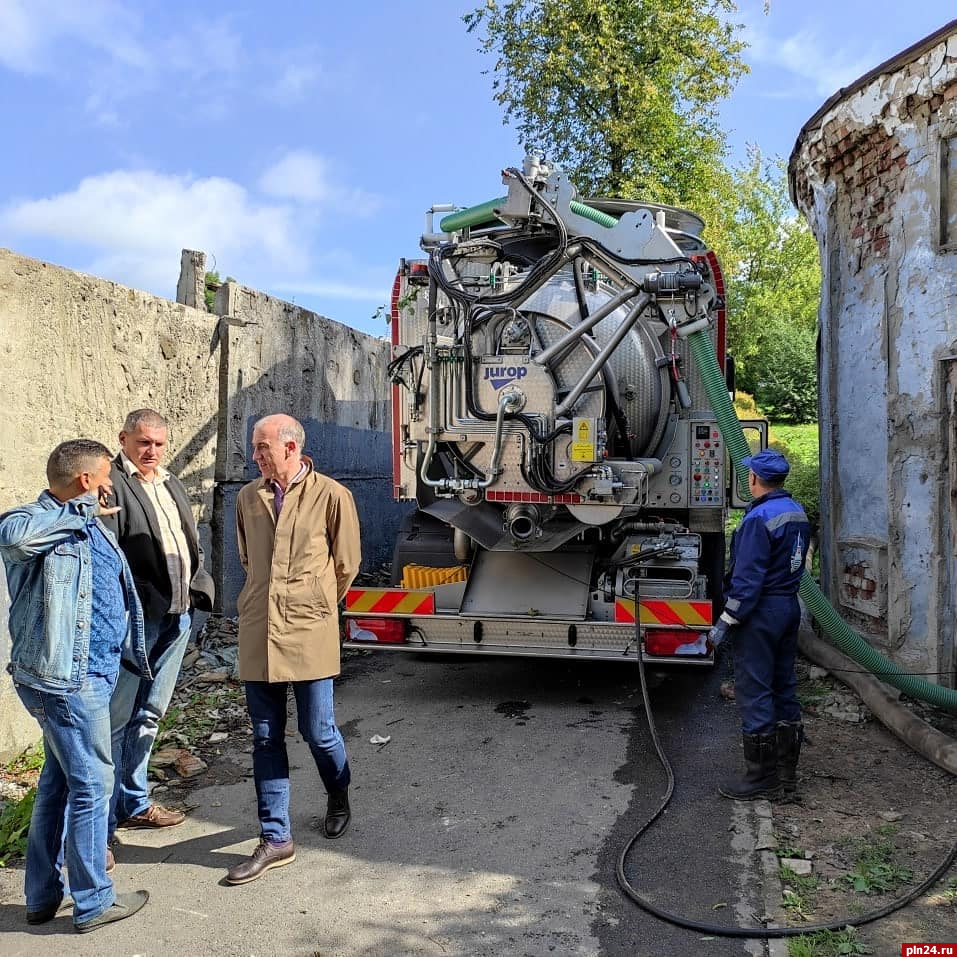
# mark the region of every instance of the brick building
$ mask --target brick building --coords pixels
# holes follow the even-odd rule
[[[953,21],[833,95],[801,129],[788,165],[792,198],[807,218],[818,241],[823,273],[819,349],[822,501],[822,582],[838,612],[899,664],[949,686],[955,686],[957,614],[957,22]]]

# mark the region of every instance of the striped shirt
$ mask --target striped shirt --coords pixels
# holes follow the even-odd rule
[[[167,486],[170,473],[158,465],[152,481],[148,480],[128,457],[121,452],[123,467],[130,476],[137,479],[154,510],[161,537],[160,545],[165,556],[172,597],[168,614],[181,614],[190,608],[189,590],[191,561],[188,543],[178,508]]]

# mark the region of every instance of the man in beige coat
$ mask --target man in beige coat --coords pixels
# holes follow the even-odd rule
[[[291,683],[297,706],[298,728],[310,748],[329,798],[323,828],[326,838],[340,838],[351,818],[348,797],[350,771],[342,736],[334,721],[333,678],[340,672],[339,605],[360,566],[359,523],[351,493],[344,486],[314,470],[312,461],[302,453],[305,436],[301,423],[287,415],[269,415],[257,422],[252,433],[253,457],[263,477],[244,486],[237,499],[238,554],[248,577],[238,600],[240,676],[243,680],[254,737],[253,764],[261,831],[259,844],[249,859],[228,870],[226,883],[243,884],[259,878],[266,870],[292,862],[295,857],[289,814],[289,770],[285,739],[288,688]]]

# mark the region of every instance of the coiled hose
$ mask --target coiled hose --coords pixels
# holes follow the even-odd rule
[[[909,696],[957,713],[957,691],[934,684],[903,669],[878,652],[839,616],[810,575],[805,571],[802,577],[799,593],[813,616],[829,639],[845,654],[887,683]],[[711,338],[704,329],[689,334],[688,342],[730,456],[738,468],[739,481],[746,472],[741,469],[741,460],[751,453],[727,390],[727,385],[718,365]],[[743,495],[748,495],[746,489],[741,489]]]

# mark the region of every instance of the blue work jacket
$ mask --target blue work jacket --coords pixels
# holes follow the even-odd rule
[[[129,567],[112,534],[96,519],[97,498],[91,493],[62,503],[46,490],[35,503],[19,506],[0,516],[0,556],[3,560],[11,602],[9,625],[12,642],[11,660],[8,669],[15,682],[50,693],[68,693],[79,689],[87,677],[92,609],[92,560],[87,525],[95,520],[122,563],[122,581],[127,607],[127,631],[121,653],[124,664],[146,677],[152,677],[147,659],[143,615]]]
[[[742,624],[754,611],[762,596],[788,596],[797,594],[805,565],[811,531],[809,522],[801,506],[784,489],[775,489],[753,500],[748,506],[744,518],[732,537],[730,552],[730,564],[725,586],[725,611]]]

